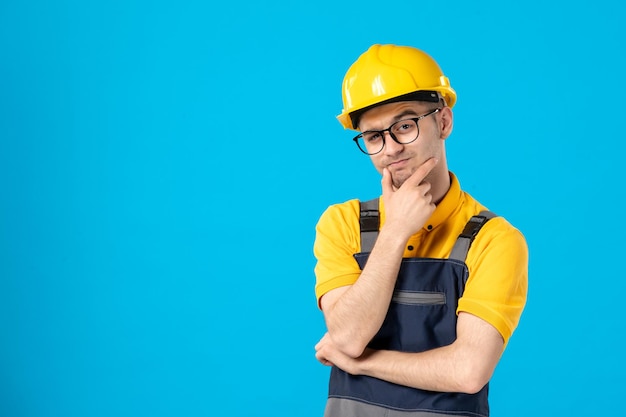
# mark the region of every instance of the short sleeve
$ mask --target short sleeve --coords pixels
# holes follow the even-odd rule
[[[524,236],[504,219],[498,217],[489,221],[480,232],[469,251],[467,261],[469,272],[469,276],[464,293],[459,301],[458,312],[462,311],[467,312],[481,318],[494,326],[501,334],[506,344],[517,326],[527,299],[528,281],[528,249]]]
[[[360,251],[359,220],[359,200],[351,200],[345,203],[330,206],[321,216],[316,226],[316,236],[314,244],[314,254],[317,260],[315,268],[316,283],[315,290],[318,303],[323,295],[333,289],[343,286],[354,284],[360,275],[361,271],[353,255]]]

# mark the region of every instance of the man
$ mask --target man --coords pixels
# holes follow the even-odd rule
[[[317,360],[332,367],[325,416],[488,416],[488,383],[508,341],[517,325],[526,301],[528,253],[524,236],[503,218],[494,215],[461,189],[457,177],[447,169],[445,141],[452,132],[456,94],[438,65],[429,55],[415,48],[391,45],[373,45],[348,69],[343,84],[343,113],[337,117],[344,127],[362,132],[353,139],[382,175],[382,197],[366,203],[352,200],[329,207],[317,223],[314,250],[316,258],[316,293],[328,330],[315,347]]]

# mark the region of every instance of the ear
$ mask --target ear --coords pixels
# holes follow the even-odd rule
[[[453,127],[453,115],[452,111],[449,107],[445,106],[440,112],[441,115],[439,119],[440,139],[445,140],[451,134]]]

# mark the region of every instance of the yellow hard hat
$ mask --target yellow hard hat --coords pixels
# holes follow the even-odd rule
[[[443,97],[449,107],[453,107],[456,101],[456,93],[450,85],[449,81],[433,58],[421,50],[412,47],[391,45],[377,45],[372,46],[355,61],[345,75],[342,86],[343,108],[342,113],[336,117],[345,128],[359,130],[356,126],[359,117],[367,110],[378,105],[390,102],[415,100],[437,102]]]

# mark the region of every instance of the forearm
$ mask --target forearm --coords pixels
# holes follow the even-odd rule
[[[347,372],[371,376],[398,384],[431,391],[475,393],[479,391],[490,379],[503,351],[503,339],[494,327],[473,315],[463,313],[459,316],[458,339],[450,345],[419,353],[411,353],[392,351],[377,351],[369,350],[361,357],[352,361],[348,360],[344,362],[340,355],[336,357]]]
[[[335,300],[331,298],[326,307],[323,305],[328,331],[334,342],[347,354],[353,357],[360,356],[367,344],[379,330],[386,316],[395,285],[407,238],[383,227],[365,267],[358,280]]]
[[[480,378],[475,371],[471,370],[472,366],[467,358],[460,357],[460,353],[450,346],[419,353],[409,353],[393,351],[369,351],[364,355],[356,373],[373,377],[401,385],[425,390],[443,392],[458,392],[475,393],[483,387],[488,379]]]

